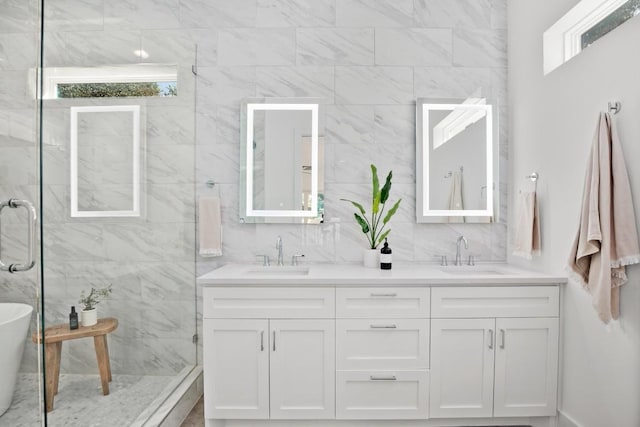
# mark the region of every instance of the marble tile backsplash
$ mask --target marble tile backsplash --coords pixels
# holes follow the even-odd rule
[[[382,176],[392,169],[394,176],[391,200],[402,198],[401,208],[392,220],[390,240],[396,262],[431,262],[435,253],[453,255],[458,234],[468,237],[471,252],[484,261],[506,261],[506,224],[415,224],[415,98],[467,97],[478,90],[499,102],[501,179],[506,179],[507,143],[506,106],[506,0],[175,0],[159,2],[150,0],[62,0],[45,3],[45,66],[66,67],[175,62],[179,67],[179,96],[173,99],[131,99],[46,102],[43,118],[43,174],[46,317],[53,323],[64,321],[81,288],[94,281],[113,281],[118,291],[102,308],[122,321],[110,347],[114,372],[170,374],[196,361],[192,342],[195,277],[227,262],[256,262],[255,253],[274,253],[275,236],[282,235],[286,256],[303,252],[310,263],[358,263],[366,241],[353,219],[353,209],[339,198],[366,200],[370,190],[369,163],[376,163]],[[326,187],[326,223],[316,226],[238,223],[240,102],[247,97],[321,97],[325,99]],[[76,220],[69,217],[69,105],[143,104],[146,139],[145,194],[146,217],[142,220]],[[0,0],[0,188],[4,194],[38,199],[36,103],[29,69],[37,65],[38,1]],[[212,259],[197,256],[196,226],[197,196],[209,194],[221,195],[224,238],[223,257]],[[35,301],[38,274],[34,272],[19,277],[0,274],[0,301]],[[91,347],[82,344],[62,357],[65,372],[94,372],[95,362]],[[7,219],[13,228],[2,230],[2,245],[18,240],[24,226],[18,217]],[[37,358],[33,345],[27,345],[25,370],[33,370]],[[501,219],[506,219],[506,180],[500,183]],[[204,185],[209,178],[218,183],[213,190]],[[198,76],[191,75],[191,65],[198,63]]]

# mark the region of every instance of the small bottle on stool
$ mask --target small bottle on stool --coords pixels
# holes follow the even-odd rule
[[[78,314],[75,309],[75,306],[71,306],[71,311],[69,315],[69,327],[71,330],[78,329],[79,325],[78,320]]]

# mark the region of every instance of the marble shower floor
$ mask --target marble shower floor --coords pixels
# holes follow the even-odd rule
[[[48,413],[48,427],[122,427],[131,425],[157,398],[159,394],[177,379],[172,376],[154,376],[114,375],[110,387],[110,395],[102,396],[100,379],[98,375],[61,374],[59,384],[59,391],[55,398],[53,411]],[[38,378],[36,374],[20,374],[12,405],[6,413],[0,417],[0,427],[39,427]]]

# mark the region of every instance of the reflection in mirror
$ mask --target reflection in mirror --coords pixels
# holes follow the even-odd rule
[[[241,176],[240,221],[249,222],[306,223],[311,224],[322,223],[324,215],[324,138],[320,135],[321,123],[320,103],[315,99],[304,98],[300,99],[264,99],[247,101],[243,106],[241,145]]]
[[[140,105],[123,105],[121,106],[97,106],[71,107],[71,131],[70,157],[71,171],[70,196],[72,217],[133,217],[141,215],[141,177],[142,145],[140,117]]]
[[[486,98],[475,97],[464,100],[435,100],[417,99],[417,122],[416,165],[417,169],[416,196],[417,222],[490,222],[495,220],[494,214],[497,204],[497,198],[495,194],[497,170],[497,154],[495,136],[495,120],[492,106]]]
[[[543,33],[543,69],[545,75],[580,53],[583,50],[602,37],[628,20],[640,14],[640,0],[581,0],[552,26]]]

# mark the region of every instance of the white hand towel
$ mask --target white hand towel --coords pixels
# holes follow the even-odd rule
[[[526,259],[531,259],[533,255],[540,255],[541,249],[539,219],[539,215],[536,194],[535,192],[519,193],[517,219],[515,233],[513,255],[522,257]]]
[[[610,113],[601,113],[595,133],[587,167],[579,227],[568,262],[572,279],[577,280],[592,296],[593,305],[602,321],[606,323],[619,317],[619,287],[627,282],[625,265],[640,263],[640,252],[630,185],[622,151]]]
[[[462,191],[462,177],[460,171],[456,171],[452,173],[451,180],[451,186],[449,202],[449,210],[463,210]],[[464,216],[448,216],[448,223],[460,223],[465,222]]]
[[[221,223],[220,200],[218,197],[203,196],[199,200],[199,254],[203,257],[211,257],[222,256],[222,230]]]

